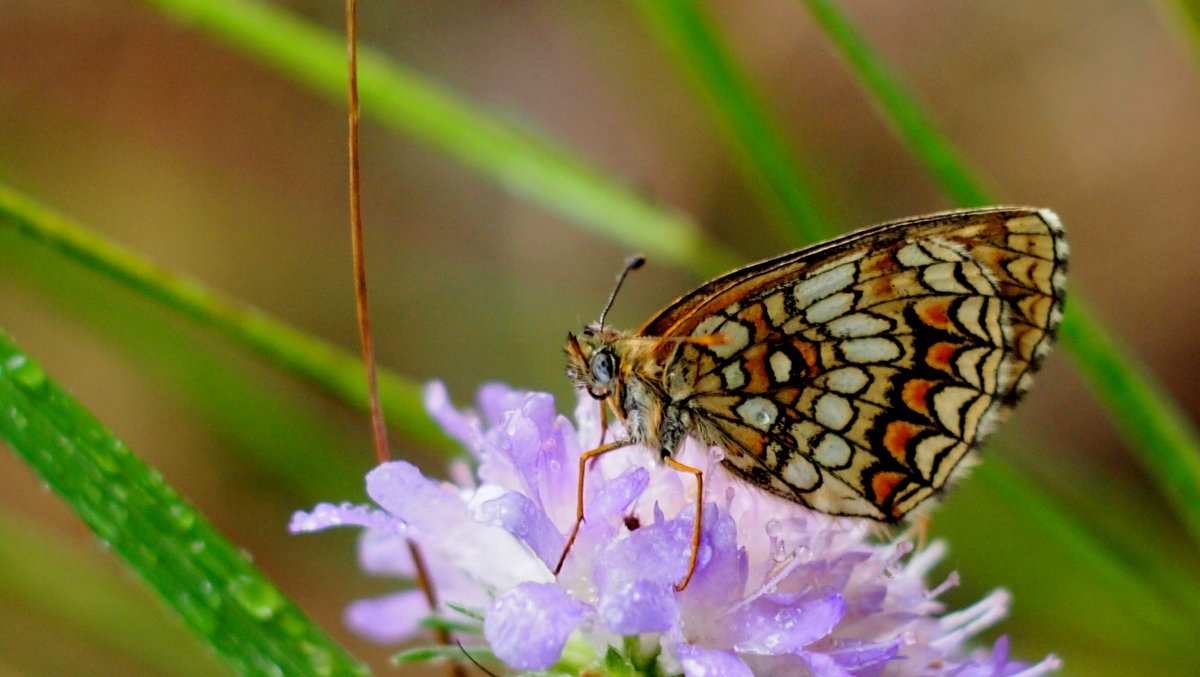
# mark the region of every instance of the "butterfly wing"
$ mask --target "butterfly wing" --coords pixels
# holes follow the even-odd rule
[[[662,342],[663,382],[672,404],[688,412],[692,431],[707,442],[725,447],[728,468],[770,491],[827,513],[896,521],[949,484],[967,457],[1024,392],[1060,318],[1067,250],[1061,227],[1053,212],[1028,208],[990,208],[939,214],[877,226],[734,271],[677,300],[640,330],[643,336],[724,336],[721,344]]]

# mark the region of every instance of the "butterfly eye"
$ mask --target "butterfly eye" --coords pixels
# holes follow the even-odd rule
[[[591,372],[596,381],[601,385],[606,385],[612,378],[615,372],[615,365],[613,355],[605,350],[596,354],[591,361]]]

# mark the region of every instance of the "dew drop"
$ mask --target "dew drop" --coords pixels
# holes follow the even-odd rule
[[[4,366],[9,372],[14,382],[27,390],[39,390],[45,385],[46,379],[45,373],[39,366],[32,362],[24,355],[17,354],[11,357]]]
[[[271,584],[244,575],[239,577],[229,584],[228,590],[237,602],[255,618],[261,621],[269,620],[284,604],[285,600],[279,592]]]
[[[9,418],[16,430],[23,431],[28,425],[28,420],[23,413],[14,407],[9,409]]]
[[[307,656],[314,673],[320,675],[331,675],[334,671],[334,659],[332,654],[327,648],[315,645],[310,642],[305,641],[300,643],[300,649]]]
[[[171,505],[168,510],[169,517],[177,527],[183,531],[189,531],[195,525],[196,516],[195,512],[184,505],[176,503]]]

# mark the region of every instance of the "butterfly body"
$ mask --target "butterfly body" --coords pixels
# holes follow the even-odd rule
[[[725,450],[724,465],[738,475],[771,492],[823,512],[896,522],[951,485],[970,463],[971,453],[1019,399],[1048,347],[1060,316],[1067,249],[1058,219],[1051,211],[1020,207],[997,207],[944,213],[875,226],[727,273],[676,300],[636,332],[623,332],[597,324],[568,339],[567,350],[572,377],[624,421],[631,443],[646,444],[669,458],[689,435]]]

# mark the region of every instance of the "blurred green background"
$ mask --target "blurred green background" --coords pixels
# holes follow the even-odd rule
[[[348,349],[357,346],[346,223],[344,109],[136,3],[112,0],[0,0],[0,178],[173,270],[186,272]],[[1200,68],[1154,3],[918,0],[900,3],[846,2],[848,9],[986,181],[1007,202],[1054,207],[1072,239],[1071,283],[1152,368],[1193,419],[1200,408],[1196,216],[1200,211]],[[360,477],[373,461],[366,419],[224,340],[114,283],[0,229],[0,324],[325,626],[380,671],[392,649],[367,645],[341,628],[345,602],[395,586],[357,573],[351,532],[292,538],[284,530],[291,512],[319,500],[361,499]],[[476,2],[368,3],[361,8],[361,40],[492,110],[573,148],[652,199],[685,212],[750,262],[795,246],[759,204],[703,105],[627,4],[606,2]],[[569,395],[560,349],[565,333],[596,317],[626,251],[506,193],[461,164],[367,121],[363,133],[365,237],[380,361],[415,380],[442,379],[464,405],[486,380]],[[966,482],[937,513],[931,530],[951,543],[949,562],[965,583],[946,598],[963,606],[997,585],[1014,590],[1013,615],[1000,627],[1025,659],[1057,651],[1073,675],[1200,675],[1200,658],[1190,634],[1200,623],[1170,605],[1172,579],[1196,595],[1199,553],[1060,354],[1053,354],[1028,399],[992,447],[1081,521],[1096,525],[1109,552],[1163,563],[1151,586],[1165,599],[1142,605],[1111,593],[1112,580],[1039,522],[1037,510],[1008,502],[993,482]],[[0,540],[46,547],[0,547],[0,627],[0,674],[221,674],[222,670],[12,454],[0,455]],[[951,207],[876,113],[800,2],[758,0],[706,5],[778,121],[838,229]],[[631,328],[700,280],[653,259],[632,281],[609,317]],[[314,453],[336,453],[345,463],[284,478],[257,460],[264,451],[285,451],[301,468]],[[340,2],[284,3],[315,22],[340,31]],[[433,452],[399,438],[393,452],[438,473],[444,462]],[[114,608],[144,609],[154,633],[129,636]]]

